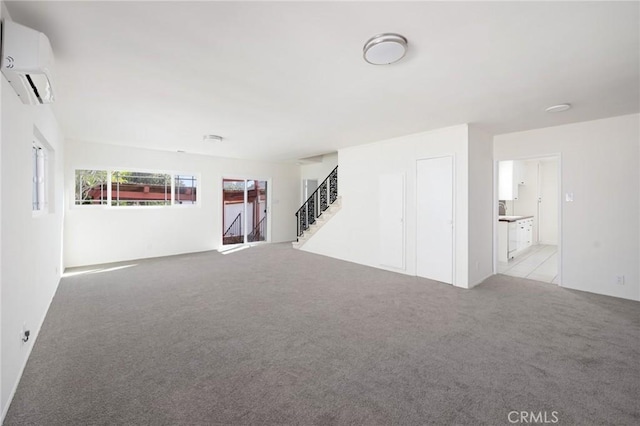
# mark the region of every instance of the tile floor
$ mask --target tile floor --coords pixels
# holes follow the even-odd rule
[[[498,273],[540,281],[558,283],[558,257],[556,245],[534,245],[518,256],[506,263],[498,262]]]

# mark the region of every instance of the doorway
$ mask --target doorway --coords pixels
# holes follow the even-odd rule
[[[453,229],[454,205],[453,198],[454,190],[453,185],[454,165],[452,156],[417,160],[416,184],[417,190],[417,242],[416,251],[417,255],[416,270],[416,275],[449,284],[453,284],[454,234]]]
[[[560,284],[560,234],[560,159],[559,155],[541,157],[499,161],[497,178],[498,182],[497,204],[498,208],[497,247],[496,272],[507,275]]]
[[[223,235],[222,240],[223,245],[251,243],[267,241],[268,236],[267,221],[267,199],[268,193],[266,180],[248,179],[223,179],[222,188],[223,199],[222,224]]]
[[[304,204],[308,199],[316,190],[318,186],[318,179],[304,179],[302,185],[302,197],[301,204]]]

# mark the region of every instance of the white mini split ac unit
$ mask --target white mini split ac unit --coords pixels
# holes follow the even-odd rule
[[[10,21],[5,20],[2,24],[2,57],[1,70],[24,104],[42,104],[54,102],[53,75],[54,56],[48,38],[42,33]]]

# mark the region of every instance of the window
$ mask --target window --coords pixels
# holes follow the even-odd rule
[[[175,204],[196,204],[196,198],[197,182],[195,176],[185,175],[176,175],[174,182],[174,196]]]
[[[197,177],[192,175],[173,174],[158,172],[144,172],[121,170],[114,171],[78,169],[75,173],[75,205],[138,206],[168,206],[178,204],[197,205]]]
[[[107,197],[108,187],[108,173],[104,170],[75,170],[75,204],[80,205],[106,205],[108,201]]]
[[[47,210],[47,156],[47,150],[41,145],[35,142],[32,144],[32,211],[37,212],[41,212]]]
[[[114,171],[112,174],[112,183],[111,206],[141,206],[164,205],[171,205],[171,177],[169,174],[157,173],[151,173],[124,171]]]

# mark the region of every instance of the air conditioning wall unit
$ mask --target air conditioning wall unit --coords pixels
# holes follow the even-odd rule
[[[41,104],[52,103],[55,98],[53,72],[54,58],[50,43],[45,34],[11,21],[5,20],[2,24],[2,61],[0,69],[24,104]]]

